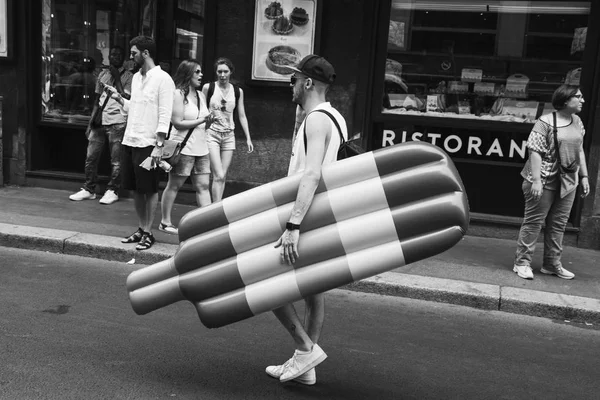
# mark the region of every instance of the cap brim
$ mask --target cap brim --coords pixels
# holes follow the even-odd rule
[[[286,68],[292,70],[292,71],[302,73],[302,71],[295,67],[290,66],[286,66]]]

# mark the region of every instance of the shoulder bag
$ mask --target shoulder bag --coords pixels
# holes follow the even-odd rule
[[[186,144],[195,128],[195,127],[189,129],[183,141],[179,142],[179,141],[169,139],[172,128],[172,124],[170,123],[166,138],[164,141],[163,154],[161,158],[173,166],[179,161],[180,155],[181,150],[185,148]],[[198,93],[196,90],[196,95],[197,99],[198,109],[201,107]]]

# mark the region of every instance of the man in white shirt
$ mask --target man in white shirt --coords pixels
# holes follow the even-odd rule
[[[294,140],[288,175],[302,173],[297,196],[284,232],[274,247],[281,247],[281,262],[293,265],[299,257],[298,250],[301,223],[311,205],[322,174],[322,166],[337,160],[337,154],[340,144],[340,133],[347,140],[348,135],[345,121],[341,114],[326,101],[326,94],[336,75],[333,67],[325,58],[315,55],[308,55],[293,69],[295,72],[291,79],[293,90],[293,101],[301,106],[306,116],[294,134]],[[303,384],[311,385],[316,383],[315,367],[327,357],[317,343],[322,329],[324,317],[324,295],[320,293],[306,298],[305,325],[301,322],[293,305],[289,304],[273,311],[276,316],[292,337],[296,346],[295,354],[285,364],[266,367],[266,373],[282,382],[293,380]],[[342,132],[339,133],[332,118],[336,120]],[[297,122],[302,113],[297,109]]]
[[[137,231],[122,240],[123,243],[137,243],[136,250],[148,250],[156,242],[151,230],[158,202],[159,168],[147,170],[139,165],[147,158],[151,157],[156,167],[162,158],[164,142],[168,130],[172,112],[175,85],[170,75],[155,64],[156,44],[152,38],[145,36],[139,36],[131,39],[131,58],[140,66],[140,70],[133,76],[131,99],[127,100],[113,90],[113,95],[122,106],[128,117],[122,147],[122,179],[123,187],[133,191],[136,212],[139,220],[139,227]]]

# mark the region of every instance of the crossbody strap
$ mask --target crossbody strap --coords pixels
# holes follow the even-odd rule
[[[185,148],[186,144],[192,133],[195,128],[195,127],[189,129],[184,139],[181,143],[181,149]],[[197,89],[195,92],[196,93],[198,109],[200,115],[200,106],[201,108],[200,100]],[[166,138],[167,141],[170,137],[170,133],[172,128],[172,123],[170,123]]]
[[[559,144],[557,136],[557,119],[556,112],[552,112],[553,118],[553,133],[555,148],[556,157],[559,164],[559,165],[563,165],[562,164],[560,157]]]
[[[325,110],[321,109],[316,109],[318,110],[314,110],[306,116],[305,120],[303,133],[304,137],[304,141],[305,153],[306,155],[307,150],[307,146],[306,125],[306,121],[309,115],[313,112],[320,112],[326,114],[332,120],[338,131],[340,138],[340,146],[344,144],[345,143],[345,139],[343,136],[340,125],[339,124],[335,117],[329,112]]]

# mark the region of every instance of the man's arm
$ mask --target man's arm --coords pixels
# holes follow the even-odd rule
[[[163,80],[159,86],[158,91],[158,105],[157,109],[158,115],[158,122],[156,132],[156,145],[151,155],[157,165],[159,163],[162,157],[163,147],[162,147],[168,131],[172,114],[175,86],[171,78],[169,77]]]
[[[124,87],[121,80],[121,75],[118,69],[112,65],[109,65],[109,70],[114,82],[115,88],[120,95],[126,99],[130,99],[130,94],[125,92]]]
[[[312,203],[315,192],[321,179],[322,165],[326,149],[326,144],[331,134],[331,125],[327,116],[321,113],[315,113],[306,119],[306,137],[307,143],[306,165],[301,177],[296,200],[292,209],[288,222],[296,225],[300,225]],[[299,256],[297,248],[299,240],[299,230],[295,229],[291,230],[286,229],[276,245],[276,247],[282,246],[281,256],[282,262],[286,262],[290,265],[294,263]],[[299,135],[304,133],[298,132]]]

